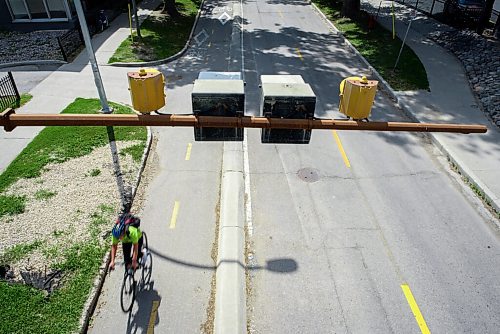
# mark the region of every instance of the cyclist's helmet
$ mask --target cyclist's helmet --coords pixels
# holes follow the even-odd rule
[[[121,221],[117,223],[113,226],[112,233],[113,237],[118,238],[119,238],[124,231],[125,229],[125,223],[122,221]]]

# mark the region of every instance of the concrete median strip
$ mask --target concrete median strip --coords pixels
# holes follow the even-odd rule
[[[233,142],[224,142],[224,148],[222,174],[219,241],[216,276],[216,289],[214,333],[246,333],[246,304],[244,247],[245,237],[244,225],[245,221],[244,208],[244,180],[243,147],[241,143]]]

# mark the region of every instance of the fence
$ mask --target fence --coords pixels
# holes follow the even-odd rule
[[[16,108],[20,106],[20,96],[11,72],[8,72],[7,76],[0,78],[0,112],[8,108],[12,107],[16,107]]]
[[[73,59],[79,52],[83,46],[83,39],[81,33],[79,29],[74,28],[62,35],[57,38],[59,46],[61,50],[62,55],[65,61],[69,61]]]
[[[78,23],[77,27],[70,30],[57,38],[58,43],[64,60],[69,61],[73,60],[84,47],[84,42],[82,34]],[[90,35],[93,36],[101,31],[98,26],[97,21],[97,17],[98,13],[95,9],[93,12],[86,12],[86,18],[88,27]],[[105,14],[108,19],[108,23],[115,19],[119,15],[121,14],[121,10],[117,9],[107,10]]]
[[[405,5],[409,7],[414,8],[419,11],[431,16],[444,12],[445,4],[446,0],[396,0],[396,1]],[[493,10],[491,15],[490,20],[493,23],[497,22],[499,18],[499,11]]]

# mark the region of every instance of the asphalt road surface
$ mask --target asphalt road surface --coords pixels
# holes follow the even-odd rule
[[[260,144],[260,130],[247,130],[252,220],[249,237],[248,329],[251,333],[427,333],[497,333],[500,326],[500,252],[499,233],[488,214],[450,170],[446,162],[423,135],[396,133],[314,131],[310,145]],[[147,332],[153,328],[158,333],[198,333],[210,328],[211,304],[212,280],[215,268],[212,255],[216,238],[223,143],[194,142],[192,129],[156,128],[154,132],[157,139],[152,160],[147,163],[151,179],[145,193],[142,219],[153,253],[153,286],[139,294],[138,301],[130,315],[120,312],[119,289],[123,268],[119,268],[107,279],[90,333]],[[305,1],[256,0],[242,2],[243,30],[243,54],[239,34],[235,34],[230,20],[224,24],[218,19],[224,11],[231,15],[240,2],[207,1],[195,34],[197,38],[186,55],[173,64],[160,67],[167,77],[167,111],[191,114],[190,97],[193,81],[201,70],[230,71],[245,69],[247,114],[259,115],[259,77],[263,74],[299,74],[311,85],[317,97],[316,117],[338,117],[338,88],[341,80],[348,76],[366,74],[367,70]],[[371,120],[408,121],[384,94],[378,93]]]

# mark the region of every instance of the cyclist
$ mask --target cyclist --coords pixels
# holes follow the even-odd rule
[[[140,223],[140,219],[129,213],[130,207],[126,207],[123,212],[118,218],[117,221],[112,230],[111,256],[110,269],[113,270],[115,266],[115,259],[119,241],[121,241],[125,261],[126,269],[130,269],[131,267],[135,270],[138,266],[138,262],[142,256],[142,245],[143,241],[142,232],[139,227]],[[131,250],[132,252],[132,258],[131,255]]]

